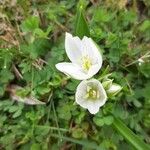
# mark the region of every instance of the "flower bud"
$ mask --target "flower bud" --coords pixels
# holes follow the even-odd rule
[[[102,84],[105,90],[107,90],[111,87],[113,80],[109,79],[105,80]]]
[[[114,96],[120,92],[122,88],[120,85],[113,83],[107,91],[106,91],[109,96]]]

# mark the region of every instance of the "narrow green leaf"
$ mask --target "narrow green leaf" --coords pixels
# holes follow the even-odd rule
[[[115,118],[113,124],[113,125],[124,138],[129,142],[138,150],[150,150],[150,147],[143,141],[134,133],[119,119],[117,118]]]
[[[82,4],[77,10],[76,22],[75,27],[75,35],[81,37],[79,38],[83,38],[83,36],[88,36],[89,37],[90,36],[90,32],[88,26],[88,25],[85,18],[83,14],[83,9]]]
[[[78,140],[70,137],[66,137],[64,136],[60,137],[59,135],[55,134],[50,134],[51,137],[60,138],[65,141],[68,141],[76,144],[81,145],[90,149],[99,149],[98,145],[96,143],[85,140]]]

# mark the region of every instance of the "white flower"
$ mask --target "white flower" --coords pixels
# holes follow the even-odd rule
[[[102,85],[99,81],[95,79],[90,79],[92,80],[84,80],[78,85],[75,96],[76,103],[80,105],[82,107],[88,109],[91,114],[96,114],[99,110],[100,107],[104,105],[107,99],[107,96],[105,91]]]
[[[114,96],[119,93],[122,89],[122,87],[120,85],[113,83],[107,91],[107,94],[111,96]]]
[[[99,51],[96,45],[92,39],[85,36],[84,36],[82,40],[78,37],[77,36],[73,37],[71,34],[67,33],[66,32],[65,43],[65,48],[67,55],[69,58],[71,62],[64,62],[56,64],[56,68],[67,75],[68,75],[75,79],[79,80],[83,80],[88,79],[95,75],[98,72],[102,65],[102,56]]]

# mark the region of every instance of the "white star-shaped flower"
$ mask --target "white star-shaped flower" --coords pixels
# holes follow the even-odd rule
[[[102,56],[93,40],[92,39],[85,36],[84,36],[82,40],[78,37],[77,36],[73,37],[71,34],[67,33],[66,32],[65,43],[65,48],[67,55],[71,62],[64,62],[56,64],[56,68],[60,71],[70,76],[75,79],[79,80],[83,80],[88,79],[95,75],[100,69],[102,65]]]
[[[78,85],[75,96],[76,103],[80,105],[82,107],[88,109],[91,114],[96,114],[99,110],[100,107],[104,105],[107,99],[107,96],[105,91],[102,85],[99,81],[95,79],[90,79],[92,80],[84,80]]]

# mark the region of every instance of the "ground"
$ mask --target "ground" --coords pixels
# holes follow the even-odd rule
[[[86,110],[76,104],[74,96],[76,88],[80,81],[68,77],[56,69],[55,64],[64,61],[69,61],[65,51],[65,31],[75,35],[76,16],[79,5],[78,1],[74,0],[4,0],[0,2],[0,149],[13,150],[13,149],[26,150],[30,149],[33,150],[71,150],[80,149],[84,150],[91,149],[100,149],[105,150],[109,149],[118,150],[134,149],[132,145],[114,128],[114,118],[119,118],[141,139],[146,143],[150,144],[150,75],[150,0],[82,0],[82,7],[85,9],[84,14],[90,30],[90,36],[97,44],[100,48],[103,54],[103,67],[95,77],[99,80],[102,72],[107,71],[112,74],[111,77],[115,82],[123,87],[122,91],[115,97],[109,98],[107,102],[96,115],[92,115]],[[18,102],[22,99],[30,102],[36,99],[36,103],[43,104],[33,106]]]

